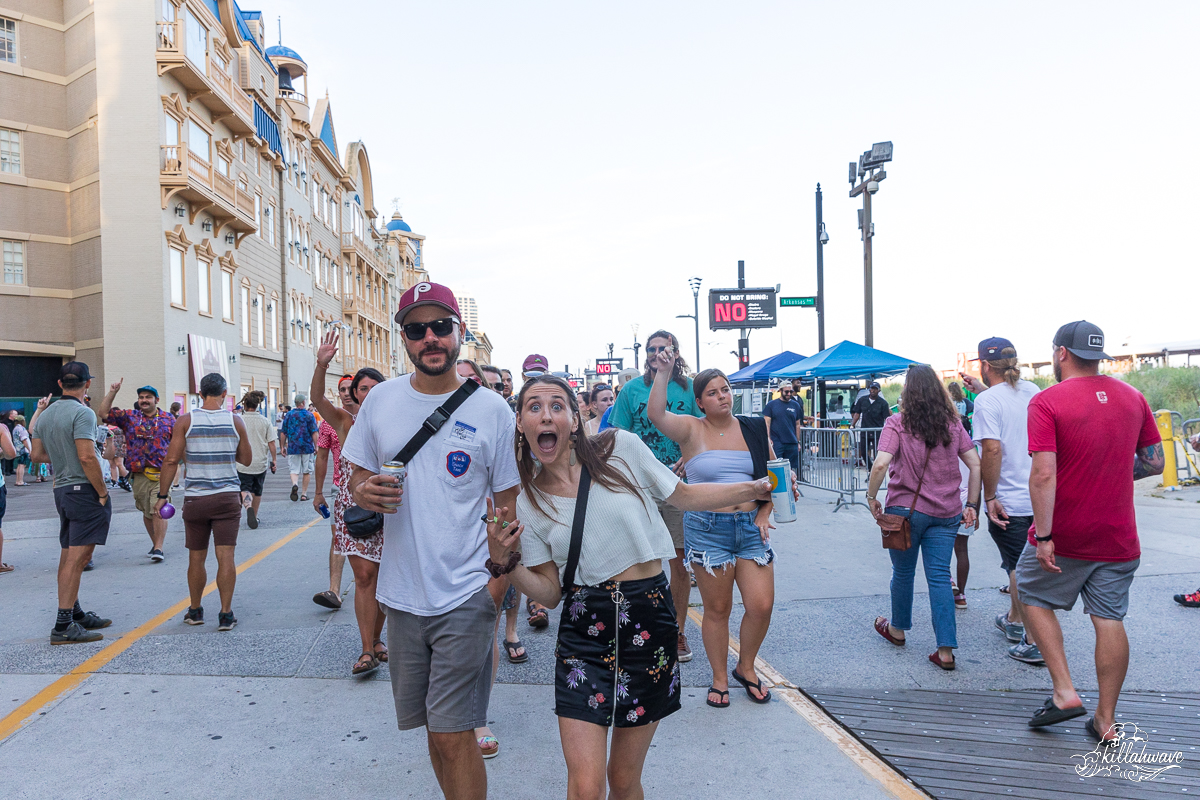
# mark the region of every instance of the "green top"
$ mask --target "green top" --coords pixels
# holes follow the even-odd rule
[[[93,448],[97,423],[95,412],[72,397],[64,396],[45,409],[38,418],[37,425],[31,432],[32,438],[41,440],[53,467],[55,488],[89,483],[78,456],[75,440],[86,439]]]
[[[629,431],[637,435],[661,463],[670,467],[680,459],[681,453],[679,446],[660,432],[651,422],[646,412],[652,384],[647,384],[644,376],[630,380],[620,392],[610,417],[610,424],[614,427]],[[705,416],[696,406],[691,379],[687,379],[686,390],[674,381],[669,382],[667,392],[668,401],[667,408],[673,413],[698,417]]]

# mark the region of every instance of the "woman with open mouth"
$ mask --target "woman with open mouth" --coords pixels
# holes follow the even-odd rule
[[[508,509],[494,510],[488,500],[489,570],[508,575],[521,592],[551,608],[565,600],[556,647],[555,707],[568,774],[568,796],[584,798],[614,797],[640,797],[642,766],[659,721],[680,708],[680,681],[676,646],[678,632],[674,604],[661,562],[675,556],[673,543],[656,505],[661,500],[685,511],[719,508],[770,498],[770,483],[766,480],[721,484],[685,484],[632,433],[611,429],[590,437],[584,433],[576,395],[562,378],[546,375],[527,380],[518,397],[515,445],[522,492],[517,502],[517,522],[501,523]],[[613,727],[611,756],[606,737]],[[581,532],[572,547],[573,530]]]
[[[761,705],[770,701],[770,692],[762,688],[753,665],[770,623],[774,600],[773,551],[770,545],[772,503],[768,502],[743,502],[711,511],[690,511],[684,515],[685,563],[695,576],[704,607],[702,637],[714,677],[705,702],[715,709],[730,706],[727,658],[734,583],[741,593],[745,611],[739,630],[739,659],[731,676],[743,686],[750,700]],[[732,415],[733,394],[726,376],[718,369],[703,370],[693,378],[693,391],[703,419],[668,411],[666,376],[670,375],[677,355],[671,347],[654,354],[657,370],[646,413],[657,428],[680,446],[688,481],[733,483],[767,477],[767,461],[774,457],[763,418]]]

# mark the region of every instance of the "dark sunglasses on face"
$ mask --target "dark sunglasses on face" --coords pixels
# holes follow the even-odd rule
[[[407,323],[402,326],[406,337],[412,341],[419,341],[425,338],[427,330],[432,329],[435,335],[439,337],[449,336],[453,330],[454,320],[446,318],[426,323]]]
[[[490,384],[491,388],[497,391],[501,391],[503,388],[503,382],[495,382]]]
[[[659,352],[664,351],[670,349],[670,346],[652,347],[647,346],[646,351],[648,355],[654,355]]]

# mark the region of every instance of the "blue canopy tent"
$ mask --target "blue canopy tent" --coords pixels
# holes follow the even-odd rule
[[[805,359],[805,357],[790,351],[785,351],[777,355],[760,361],[727,376],[731,385],[746,384],[769,381],[772,372],[783,368]]]
[[[799,377],[805,381],[847,380],[885,377],[906,371],[912,360],[852,342],[845,340],[810,357],[770,372],[770,377],[791,379]]]

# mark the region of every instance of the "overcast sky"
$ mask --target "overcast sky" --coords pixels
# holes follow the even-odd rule
[[[707,289],[736,286],[736,261],[745,259],[748,286],[782,286],[784,296],[815,294],[814,188],[825,189],[827,344],[863,338],[862,249],[846,165],[876,141],[893,140],[896,156],[875,199],[875,347],[946,368],[987,335],[1009,336],[1024,359],[1044,360],[1058,324],[1085,317],[1105,329],[1112,349],[1129,337],[1142,342],[1200,338],[1200,271],[1195,248],[1196,186],[1191,178],[1198,118],[1194,35],[1200,21],[1200,3],[1031,3],[720,3],[404,2],[246,1],[246,9],[262,9],[274,45],[277,15],[283,14],[283,40],[310,65],[310,94],[330,94],[340,147],[362,138],[371,156],[379,214],[390,218],[393,197],[414,230],[427,236],[426,262],[434,280],[477,298],[497,364],[517,368],[528,353],[540,352],[559,370],[616,353],[659,327],[676,331],[690,363],[695,353],[692,304],[687,277],[701,276],[701,366],[735,369],[736,332],[708,331]],[[814,310],[780,309],[780,327],[750,334],[752,361],[789,349],[807,355],[818,351]]]

